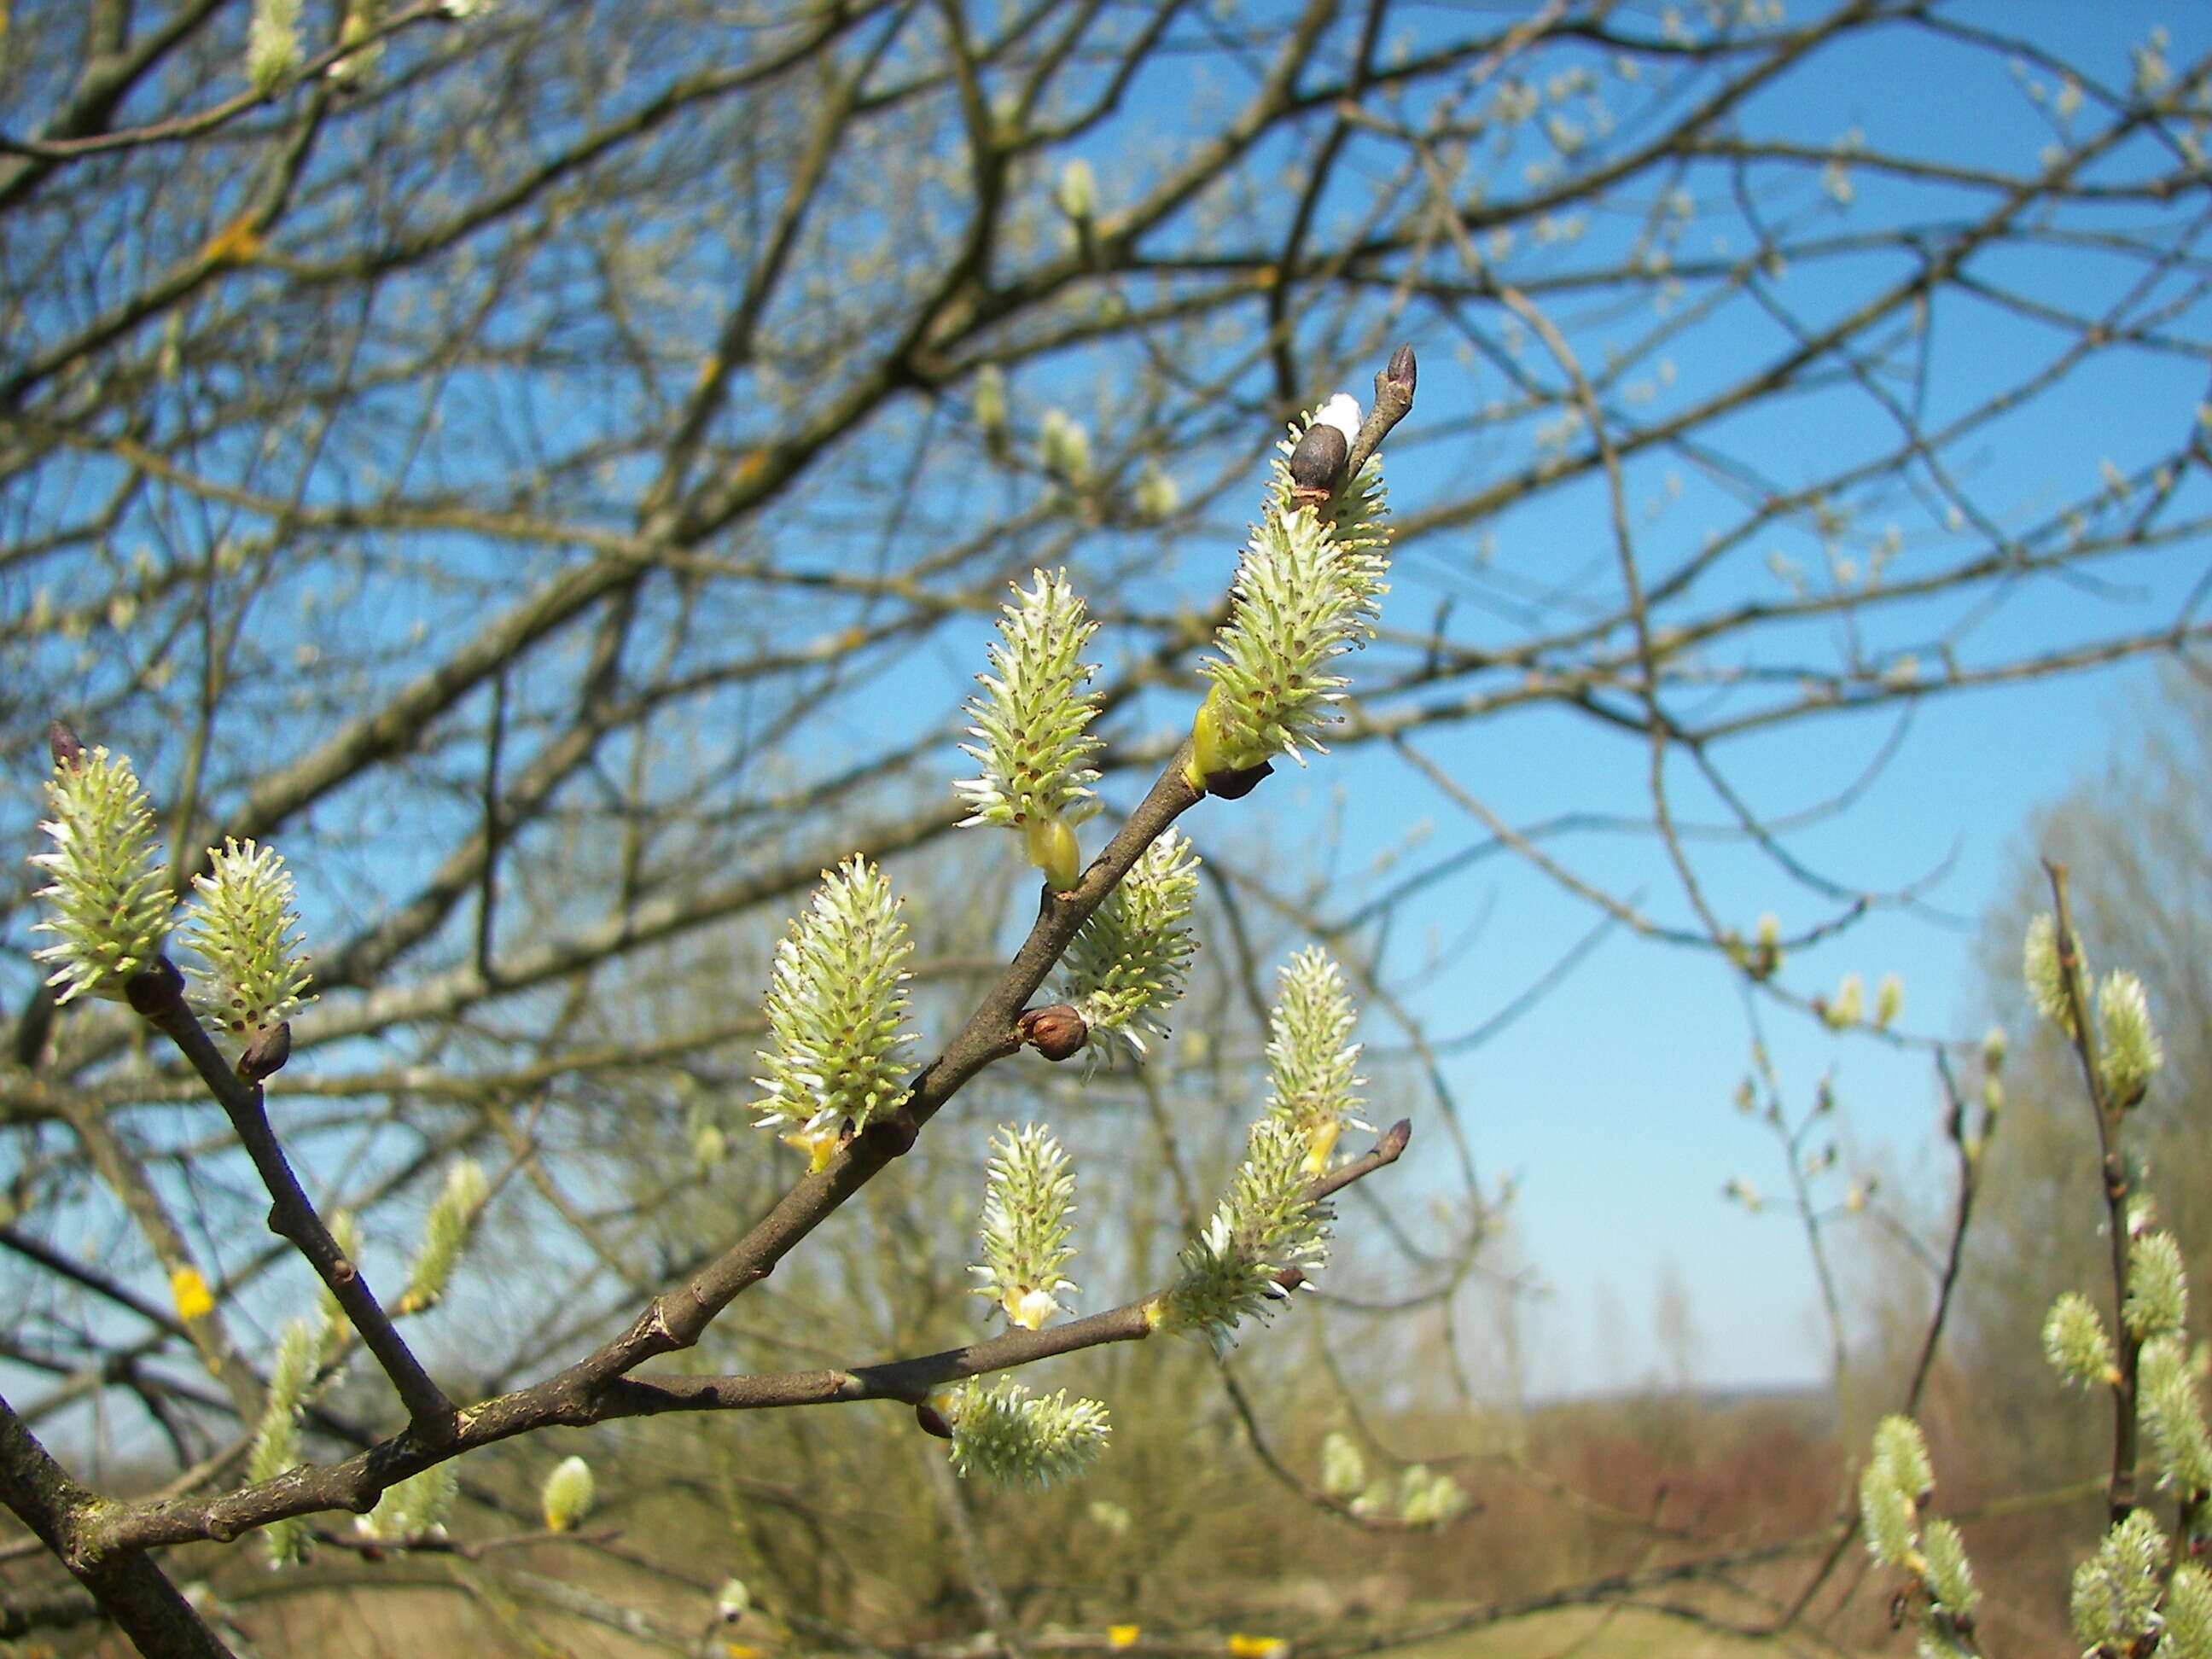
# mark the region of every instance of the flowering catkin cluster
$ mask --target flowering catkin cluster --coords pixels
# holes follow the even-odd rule
[[[363,1537],[381,1541],[403,1542],[443,1537],[446,1530],[444,1523],[458,1496],[458,1479],[454,1463],[448,1460],[387,1487],[370,1511],[356,1518],[356,1529]]]
[[[2087,955],[2076,939],[2075,950],[2080,981],[2094,1024],[2100,1076],[2113,1107],[2124,1109],[2140,1103],[2165,1059],[2140,979],[2131,972],[2115,969],[2099,982],[2091,975]],[[2023,948],[2023,976],[2037,1012],[2072,1038],[2076,1033],[2059,963],[2056,919],[2048,912],[2032,919]]]
[[[2146,1510],[2136,1508],[2112,1527],[2094,1558],[2077,1567],[2071,1586],[2070,1611],[2074,1629],[2085,1653],[2118,1656],[2147,1652],[2165,1630],[2166,1620],[2160,1608],[2169,1547],[2154,1518]]]
[[[1322,752],[1322,733],[1340,718],[1334,711],[1348,680],[1328,669],[1333,659],[1373,638],[1388,565],[1381,466],[1370,458],[1360,472],[1321,506],[1301,506],[1287,461],[1296,445],[1286,442],[1274,465],[1267,507],[1239,561],[1229,619],[1217,635],[1217,654],[1199,663],[1199,672],[1213,683],[1194,725],[1191,782],[1200,788],[1210,775],[1256,767],[1279,751],[1302,760],[1301,749]],[[1293,436],[1301,436],[1317,419],[1294,425]]]
[[[482,1167],[476,1160],[464,1158],[449,1167],[441,1190],[427,1213],[422,1243],[410,1269],[408,1285],[396,1311],[405,1315],[424,1311],[442,1298],[489,1195],[489,1181]]]
[[[1169,1029],[1162,1017],[1182,995],[1196,942],[1188,922],[1195,899],[1200,860],[1181,833],[1170,830],[1147,847],[1120,884],[1086,921],[1068,949],[1063,972],[1066,1000],[1081,1015],[1092,1035],[1115,1037],[1142,1054],[1150,1039],[1164,1038]]]
[[[1310,1176],[1324,1171],[1343,1127],[1353,1121],[1361,1102],[1353,1091],[1365,1080],[1354,1074],[1362,1046],[1347,1042],[1357,1019],[1339,967],[1322,948],[1313,946],[1297,954],[1280,969],[1279,998],[1271,1015],[1269,1040],[1266,1051],[1272,1081],[1267,1112],[1304,1137],[1308,1146],[1303,1169]]]
[[[227,840],[222,850],[210,852],[209,872],[193,877],[195,897],[186,914],[181,937],[206,964],[196,1000],[203,1012],[234,1034],[250,1034],[287,1020],[305,1000],[309,978],[294,908],[295,886],[280,855],[251,841]]]
[[[1244,1158],[1221,1201],[1199,1236],[1179,1254],[1177,1280],[1152,1307],[1156,1328],[1203,1333],[1218,1349],[1227,1346],[1237,1325],[1247,1317],[1263,1316],[1290,1293],[1282,1279],[1286,1273],[1310,1275],[1327,1261],[1328,1216],[1306,1197],[1308,1138],[1283,1120],[1269,1117],[1252,1126]]]
[[[247,75],[256,92],[265,95],[274,92],[296,70],[300,59],[299,22],[300,0],[256,0],[249,26],[247,52]]]
[[[981,775],[955,786],[971,813],[963,825],[992,824],[1021,831],[1028,856],[1060,889],[1074,886],[1081,865],[1073,827],[1097,808],[1091,787],[1099,774],[1087,763],[1100,744],[1086,730],[1097,711],[1097,696],[1085,690],[1096,669],[1079,659],[1097,628],[1062,571],[1033,571],[1033,586],[1003,607],[998,627],[1000,638],[988,651],[993,672],[977,676],[983,690],[965,706],[977,744],[962,746],[982,768]]]
[[[2121,1379],[2115,1351],[2094,1304],[2078,1291],[2067,1291],[2056,1298],[2040,1333],[2046,1358],[2065,1380],[2087,1387],[2097,1384],[2117,1385]]]
[[[47,982],[61,989],[58,1000],[64,1004],[87,993],[120,1001],[125,981],[155,962],[168,934],[173,902],[163,874],[152,813],[128,759],[100,747],[79,751],[72,743],[60,754],[46,786],[51,817],[39,826],[55,845],[29,860],[49,878],[36,896],[46,902],[50,914],[32,929],[57,935],[58,943],[32,952],[34,960],[57,963]]]
[[[994,1299],[1011,1323],[1036,1330],[1054,1313],[1064,1311],[1058,1296],[1078,1288],[1061,1271],[1074,1254],[1068,1239],[1076,1191],[1071,1162],[1058,1141],[1044,1126],[1030,1123],[1018,1131],[1002,1125],[992,1142],[981,1225],[983,1263],[969,1269],[981,1279],[975,1292]]]
[[[1439,1527],[1466,1510],[1470,1501],[1463,1489],[1449,1475],[1421,1463],[1407,1467],[1401,1474],[1397,1496],[1398,1518],[1410,1527]]]
[[[1891,1414],[1876,1427],[1871,1457],[1861,1477],[1859,1492],[1861,1515],[1869,1550],[1880,1564],[1910,1575],[1914,1592],[1923,1595],[1921,1651],[1931,1659],[1972,1655],[1972,1613],[1980,1598],[1957,1526],[1942,1517],[1923,1518],[1934,1486],[1932,1468],[1918,1425],[1909,1417]]]
[[[299,1426],[301,1410],[313,1382],[316,1354],[321,1345],[313,1326],[304,1320],[287,1323],[270,1368],[265,1407],[247,1459],[246,1479],[256,1483],[270,1480],[298,1465],[301,1460]],[[305,1520],[293,1516],[271,1523],[262,1531],[263,1545],[273,1566],[300,1559],[305,1554],[309,1535]]]
[[[907,1051],[915,1036],[904,1025],[908,1005],[906,963],[913,947],[889,880],[866,859],[857,854],[825,876],[807,912],[796,920],[776,949],[764,1011],[774,1047],[757,1054],[763,1065],[759,1123],[816,1137],[848,1122],[858,1129],[895,1106],[904,1092]]]
[[[973,1378],[945,1397],[940,1410],[952,1431],[951,1461],[962,1476],[980,1475],[1000,1486],[1042,1487],[1083,1474],[1097,1460],[1111,1431],[1108,1412],[1101,1401],[1070,1398],[1063,1389],[1048,1395],[1036,1395],[1009,1377],[987,1384]]]

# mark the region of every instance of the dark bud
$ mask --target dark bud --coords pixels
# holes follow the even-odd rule
[[[951,1426],[937,1409],[927,1402],[918,1402],[915,1408],[916,1422],[924,1432],[939,1438],[948,1440],[954,1438]]]
[[[236,1065],[239,1076],[250,1084],[258,1084],[283,1068],[289,1060],[293,1040],[289,1022],[281,1022],[274,1027],[259,1031],[247,1044]]]
[[[133,975],[125,983],[125,992],[131,1006],[143,1017],[155,1018],[164,1013],[182,999],[185,983],[180,971],[165,957],[157,957],[152,964]]]
[[[1409,343],[1396,348],[1382,377],[1400,391],[1409,403],[1414,395],[1417,380],[1417,360]]]
[[[1068,1059],[1086,1047],[1088,1034],[1087,1023],[1072,1006],[1057,1004],[1046,1007],[1025,1011],[1017,1020],[1017,1028],[1024,1042],[1036,1048],[1046,1059],[1056,1062]]]
[[[1332,496],[1342,477],[1348,459],[1349,446],[1344,433],[1328,422],[1316,421],[1304,433],[1294,448],[1288,463],[1294,500],[1302,504],[1323,504]]]
[[[1273,773],[1271,763],[1262,762],[1256,766],[1210,774],[1205,781],[1207,793],[1224,799],[1240,799],[1255,788],[1261,781]]]
[[[840,1151],[863,1135],[885,1147],[892,1157],[902,1156],[911,1149],[918,1138],[920,1127],[908,1103],[902,1102],[889,1114],[871,1122],[864,1131],[856,1131],[850,1118],[842,1127],[839,1142]]]
[[[83,764],[86,751],[83,745],[66,725],[58,720],[51,722],[47,736],[51,754],[57,769],[76,770]]]

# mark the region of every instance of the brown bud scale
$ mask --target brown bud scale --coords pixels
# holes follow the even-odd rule
[[[1023,1040],[1050,1060],[1061,1061],[1080,1051],[1087,1044],[1088,1027],[1082,1016],[1072,1006],[1064,1003],[1026,1011],[1017,1019],[1017,1028]]]

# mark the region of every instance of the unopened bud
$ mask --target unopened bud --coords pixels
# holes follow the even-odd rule
[[[948,1440],[953,1439],[953,1428],[937,1407],[927,1401],[917,1403],[915,1408],[916,1423],[924,1432],[939,1438]]]
[[[1088,1025],[1074,1007],[1064,1003],[1024,1012],[1016,1023],[1023,1040],[1037,1049],[1046,1058],[1055,1062],[1066,1060],[1085,1048],[1088,1039]]]
[[[181,972],[164,957],[160,957],[125,981],[125,989],[129,1005],[140,1014],[151,1019],[163,1012],[183,996],[185,983]]]
[[[258,1084],[283,1068],[289,1060],[292,1046],[291,1029],[289,1021],[281,1021],[274,1026],[259,1031],[246,1045],[237,1063],[237,1073],[245,1082]]]
[[[1349,451],[1348,441],[1336,426],[1316,420],[1298,441],[1288,461],[1295,499],[1302,502],[1325,502],[1334,493],[1345,468]]]
[[[83,764],[85,748],[67,726],[58,720],[50,724],[48,734],[49,747],[54,764],[58,769],[76,769]]]
[[[1342,482],[1351,447],[1360,429],[1361,414],[1358,402],[1347,393],[1339,392],[1326,400],[1293,449],[1288,462],[1294,501],[1318,506],[1328,501]]]
[[[1401,390],[1409,404],[1413,397],[1417,382],[1417,361],[1413,347],[1408,343],[1402,343],[1394,352],[1382,377],[1395,388]]]
[[[1263,762],[1257,765],[1212,775],[1206,781],[1206,791],[1220,799],[1239,799],[1252,792],[1264,778],[1271,775],[1273,769],[1271,763]]]

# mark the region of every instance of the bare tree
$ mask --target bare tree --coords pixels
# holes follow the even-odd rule
[[[646,1294],[714,1274],[704,1308],[766,1263],[729,1251],[794,1170],[740,1157],[774,935],[823,869],[851,855],[933,875],[938,903],[985,915],[915,970],[926,996],[996,987],[971,1060],[992,1048],[1081,915],[1043,922],[1012,980],[977,975],[974,955],[1006,945],[1003,878],[954,861],[954,717],[1008,581],[1065,566],[1100,622],[1101,792],[1121,824],[1093,905],[1161,826],[1170,790],[1265,445],[1407,337],[1424,353],[1423,417],[1394,441],[1395,589],[1334,748],[1371,746],[1467,823],[1456,843],[1407,872],[1363,884],[1297,860],[1212,857],[1230,989],[1260,988],[1281,926],[1336,944],[1384,1018],[1400,1016],[1391,922],[1502,850],[1619,926],[1735,963],[1760,995],[1793,1002],[1779,952],[1899,895],[1807,862],[1792,832],[1849,805],[1856,768],[1820,765],[1786,811],[1739,780],[1734,740],[1828,720],[2193,644],[2202,637],[2205,60],[2147,38],[2126,82],[1920,3],[1644,11],[1558,0],[1511,17],[1315,1],[1293,11],[1186,4],[19,4],[0,51],[0,714],[22,764],[0,787],[16,845],[33,847],[47,720],[140,761],[159,806],[167,890],[182,896],[228,840],[293,850],[322,1001],[297,1026],[276,1125],[161,1005],[183,1058],[157,1056],[124,1011],[57,1008],[29,960],[32,878],[6,896],[15,1063],[0,1075],[12,1144],[13,1366],[53,1378],[17,1414],[164,1458],[168,1506],[121,1541],[152,1547],[305,1511],[234,1492],[295,1260],[258,1234],[275,1152],[301,1175],[285,1228],[334,1272],[305,1214],[359,1213],[370,1264],[402,1254],[450,1160],[473,1152],[495,1171],[490,1225],[566,1241],[544,1269],[584,1289],[537,1299],[470,1376],[557,1418],[580,1352],[620,1375],[659,1339],[617,1334]],[[1640,816],[1521,809],[1431,741],[1523,710],[1615,733],[1650,804]],[[1940,119],[1808,133],[1793,92],[1884,54],[2015,89],[2033,137],[1966,155]],[[353,1504],[412,1470],[446,1389],[396,1341],[384,1367],[417,1423],[397,1439],[390,1394],[326,1398],[317,1499]],[[2024,483],[1991,459],[2074,411],[2106,369],[2140,381],[2139,423],[2103,471]],[[1751,849],[1814,916],[1769,946],[1707,899],[1700,864],[1711,847]],[[1445,1320],[1483,1231],[1483,1194],[1462,1147],[1463,1225],[1394,1276]],[[1672,896],[1643,902],[1578,870],[1571,836],[1593,829],[1644,836]],[[210,1287],[210,1318],[179,1318],[161,1285],[188,1268]],[[1127,1097],[1174,1159],[1176,1112]]]

